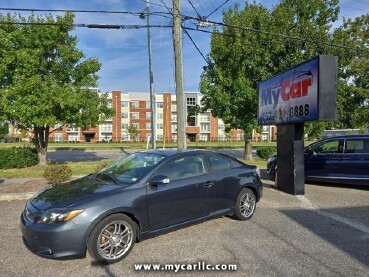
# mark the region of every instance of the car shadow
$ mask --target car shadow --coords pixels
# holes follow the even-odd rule
[[[119,276],[115,274],[111,271],[109,266],[111,266],[108,263],[92,261],[91,264],[92,267],[97,267],[101,268],[105,271],[105,275],[103,276],[114,277]]]

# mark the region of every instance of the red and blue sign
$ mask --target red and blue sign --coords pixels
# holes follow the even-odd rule
[[[319,99],[318,91],[319,77],[319,58],[315,58],[290,70],[259,83],[258,88],[259,99],[258,116],[258,123],[261,125],[272,125],[310,121],[319,119],[318,99]]]

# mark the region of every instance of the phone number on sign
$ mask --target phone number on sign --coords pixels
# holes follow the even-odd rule
[[[264,123],[265,122],[286,122],[298,119],[302,119],[308,117],[310,114],[310,109],[309,104],[304,104],[306,105],[301,105],[293,106],[289,108],[277,109],[275,111],[265,112],[262,115]]]

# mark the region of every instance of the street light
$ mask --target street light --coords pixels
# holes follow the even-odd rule
[[[151,131],[152,149],[156,149],[156,112],[155,97],[153,83],[152,63],[151,52],[151,35],[150,30],[149,9],[149,0],[146,0],[146,7],[143,13],[140,14],[140,18],[143,19],[145,18],[145,11],[146,13],[147,24],[148,46],[149,68],[150,93],[150,100],[151,120]]]

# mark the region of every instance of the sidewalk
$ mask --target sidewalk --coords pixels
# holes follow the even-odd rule
[[[16,178],[8,179],[0,178],[0,201],[20,200],[27,199],[31,198],[36,192],[41,190],[49,186],[50,186],[44,178]]]

